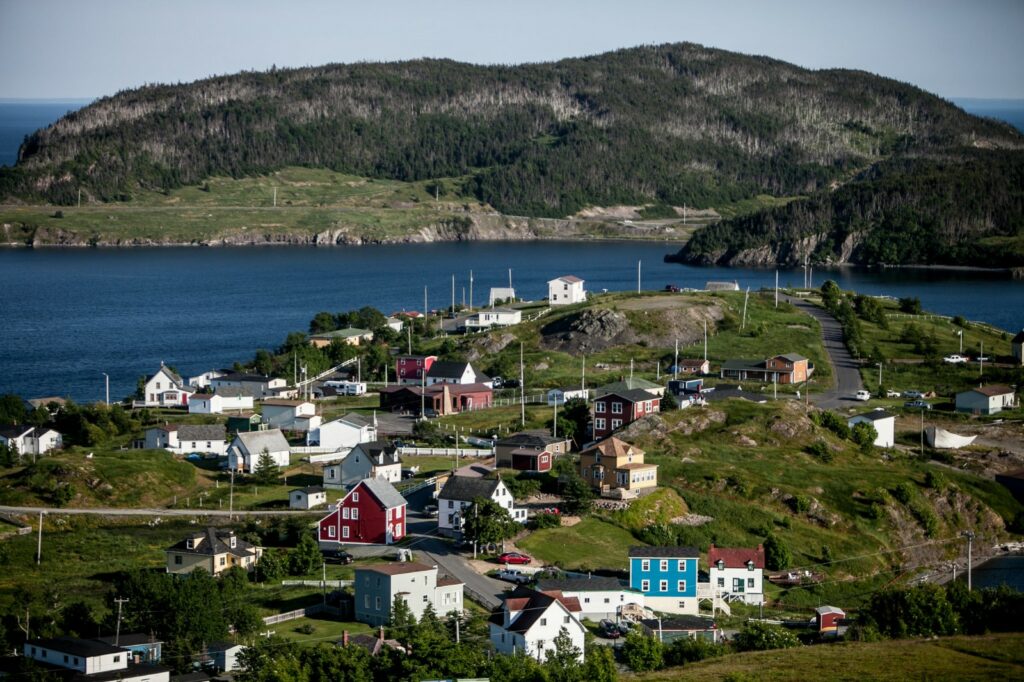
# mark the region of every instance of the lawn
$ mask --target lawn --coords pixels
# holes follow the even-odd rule
[[[347,632],[351,635],[360,634],[372,634],[375,630],[370,626],[362,623],[339,621],[325,614],[319,614],[271,625],[266,628],[283,638],[301,644],[315,644],[323,642],[333,642],[342,640],[344,633]]]
[[[651,682],[721,679],[732,675],[733,679],[779,682],[821,679],[871,680],[901,682],[905,680],[1003,680],[1024,678],[1024,633],[990,634],[982,637],[954,637],[935,640],[903,640],[872,643],[846,643],[800,647],[791,649],[734,654],[711,660],[641,675],[631,675],[623,678]]]
[[[629,547],[644,544],[636,539],[626,530],[612,524],[592,518],[588,518],[573,526],[541,530],[516,543],[519,547],[544,563],[556,565],[564,569],[576,570],[611,569],[624,569],[628,567],[627,551]]]

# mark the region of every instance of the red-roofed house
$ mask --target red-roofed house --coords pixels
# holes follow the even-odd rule
[[[573,644],[579,651],[579,662],[584,660],[584,636],[586,631],[578,617],[582,609],[577,597],[566,597],[559,591],[540,592],[520,586],[507,595],[499,609],[492,613],[489,623],[491,643],[500,654],[512,654],[519,651],[544,662],[548,651],[554,651],[554,640],[563,628],[567,631]]]
[[[712,590],[724,597],[740,599],[746,603],[757,605],[763,603],[763,570],[765,566],[765,552],[762,544],[755,549],[741,548],[719,548],[712,544],[708,551],[708,562]]]

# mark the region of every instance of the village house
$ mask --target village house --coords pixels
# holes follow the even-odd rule
[[[575,399],[583,400],[585,402],[589,400],[589,390],[581,388],[579,389],[569,388],[555,388],[548,391],[546,397],[548,406],[559,406],[564,405],[567,401]]]
[[[330,345],[333,341],[337,340],[342,343],[353,346],[357,346],[372,341],[374,337],[373,331],[351,327],[349,328],[309,335],[309,345],[319,348],[324,348]]]
[[[1024,329],[1011,339],[1011,351],[1014,362],[1017,366],[1024,366]]]
[[[881,408],[876,408],[875,410],[854,416],[848,419],[848,426],[852,429],[857,423],[866,423],[870,424],[875,428],[877,435],[873,443],[875,446],[888,448],[893,447],[895,440],[895,416]]]
[[[756,549],[740,548],[721,548],[711,544],[708,553],[709,576],[712,590],[722,597],[741,600],[746,604],[759,605],[764,602],[763,579],[763,571],[765,567],[765,554],[763,545],[758,545]]]
[[[97,637],[96,640],[106,644],[120,647],[129,653],[129,663],[142,664],[156,664],[160,662],[162,655],[162,643],[152,634],[137,632],[135,633],[123,633],[118,636]]]
[[[334,643],[338,646],[346,647],[351,646],[356,646],[364,649],[373,657],[379,656],[388,649],[393,649],[404,653],[408,653],[406,647],[396,640],[385,637],[383,626],[378,626],[378,635],[362,634],[356,634],[350,635],[347,630],[343,631],[341,640]]]
[[[404,324],[402,319],[394,316],[387,317],[385,322],[385,326],[396,332],[402,332]]]
[[[265,453],[269,455],[275,466],[286,467],[290,464],[290,446],[279,429],[249,432],[239,432],[228,449],[228,468],[241,472],[253,472],[258,465],[261,456]]]
[[[322,419],[316,412],[316,407],[313,403],[300,400],[270,399],[262,401],[262,414],[264,423],[270,427],[284,430],[309,432],[320,427]]]
[[[492,308],[496,305],[503,303],[510,303],[516,301],[516,292],[514,288],[510,287],[493,287],[489,289],[488,306]]]
[[[226,440],[226,431],[225,426],[220,424],[204,425],[183,425],[169,424],[150,428],[145,431],[144,447],[148,449],[165,449],[178,454],[205,453],[220,455],[225,454]]]
[[[187,406],[189,397],[196,391],[184,383],[180,375],[161,363],[160,369],[146,381],[143,390],[143,399],[133,401],[133,407],[180,407]]]
[[[267,425],[262,422],[262,416],[257,413],[241,413],[234,415],[227,416],[227,429],[228,433],[235,434],[243,432],[267,430]]]
[[[236,388],[223,388],[211,394],[194,394],[189,397],[188,403],[189,413],[194,414],[222,414],[228,411],[252,410],[255,406],[253,397]]]
[[[294,489],[289,492],[289,509],[309,510],[327,504],[327,494],[325,489],[321,486],[310,486],[303,488]]]
[[[241,665],[240,654],[245,651],[247,647],[245,645],[229,641],[213,642],[207,647],[206,656],[213,668],[217,673],[236,671],[241,669]]]
[[[49,452],[63,447],[62,434],[53,429],[42,427],[36,427],[24,425],[15,425],[13,426],[0,426],[0,443],[14,450],[21,456],[30,455],[35,456],[44,455]]]
[[[571,446],[571,440],[563,438],[553,437],[543,432],[519,432],[497,441],[495,445],[495,467],[538,472],[549,471],[556,457],[568,453]]]
[[[845,621],[846,614],[841,608],[825,605],[816,608],[813,622],[821,637],[824,638],[834,638],[844,633],[847,628]]]
[[[197,376],[189,377],[188,381],[188,385],[197,389],[203,389],[209,387],[212,380],[224,376],[231,372],[228,370],[210,370]]]
[[[134,663],[132,654],[124,647],[115,645],[96,639],[81,639],[69,637],[26,639],[22,650],[24,657],[38,662],[44,669],[42,673],[46,679],[66,679],[58,670],[78,672],[71,679],[78,681],[99,680],[118,680],[122,682],[168,682],[170,678],[170,669],[155,665]],[[55,675],[46,675],[51,671]]]
[[[567,632],[572,644],[579,653],[579,663],[584,661],[584,648],[586,630],[579,620],[580,604],[576,598],[566,596],[558,592],[541,592],[518,586],[514,591],[505,595],[501,607],[492,613],[489,621],[490,641],[499,654],[510,655],[520,652],[541,662],[545,662],[547,654],[555,650],[554,641],[563,629]]]
[[[956,394],[955,405],[955,411],[978,415],[987,415],[999,413],[1005,409],[1012,409],[1017,406],[1014,391],[1011,387],[999,385],[993,385],[973,389]]]
[[[584,289],[584,280],[571,275],[566,275],[548,281],[548,302],[550,306],[554,306],[569,305],[577,303],[582,303],[586,301],[586,293]]]
[[[259,400],[276,397],[287,388],[285,379],[268,377],[262,375],[232,372],[218,377],[211,378],[209,386],[216,392],[222,389],[239,389],[243,394],[251,396]]]
[[[490,378],[475,369],[470,362],[448,361],[437,360],[432,363],[426,375],[426,383],[428,387],[435,384],[455,384],[466,385],[481,383],[491,387]]]
[[[814,371],[814,366],[807,358],[795,353],[790,353],[773,357],[763,361],[753,360],[728,360],[721,366],[720,377],[724,379],[733,379],[741,381],[749,380],[770,383],[774,382],[780,384],[795,384],[807,381]]]
[[[630,547],[629,552],[629,586],[645,595],[645,606],[651,609],[676,614],[699,614],[697,593],[699,550],[688,547]]]
[[[379,390],[381,408],[388,411],[420,415],[421,410],[425,410],[425,417],[442,416],[467,411],[490,408],[493,400],[493,390],[488,383],[461,384],[439,383],[434,385],[429,385],[424,388],[419,386],[398,386],[386,387]]]
[[[642,615],[644,608],[644,595],[637,590],[632,589],[623,581],[615,577],[589,576],[582,578],[545,578],[537,580],[537,590],[546,593],[558,592],[567,598],[578,600],[581,609],[578,615],[579,619],[587,619],[595,622],[605,619],[616,621],[627,615]]]
[[[466,331],[476,331],[488,329],[494,327],[501,327],[519,324],[521,321],[522,314],[520,310],[505,308],[490,308],[473,313],[466,317],[463,324]]]
[[[200,568],[215,576],[235,565],[251,572],[262,555],[263,549],[239,538],[233,530],[223,530],[210,527],[203,531],[196,531],[166,550],[166,573],[184,575]]]
[[[677,363],[670,366],[667,372],[672,373],[695,375],[693,374],[705,375],[710,374],[710,364],[708,360],[704,359],[695,359],[681,358]]]
[[[366,443],[359,443],[351,449],[341,462],[326,466],[324,470],[324,486],[330,489],[348,488],[365,479],[378,479],[397,484],[401,479],[402,461],[395,446],[385,441],[374,441]]]
[[[385,625],[389,623],[393,605],[397,599],[403,599],[415,617],[420,620],[428,604],[432,605],[435,613],[442,618],[452,612],[461,613],[464,607],[463,592],[463,583],[448,577],[439,576],[437,567],[415,562],[403,562],[356,566],[353,584],[355,593],[355,620],[374,626]]]
[[[606,394],[624,391],[639,390],[643,390],[657,397],[662,397],[666,390],[666,386],[638,377],[629,377],[602,386],[595,389],[595,397],[599,397]]]
[[[661,399],[642,389],[633,389],[606,393],[598,396],[595,400],[593,406],[593,439],[601,439],[645,416],[659,412]]]
[[[346,544],[375,544],[388,545],[400,540],[406,536],[407,512],[406,499],[386,480],[368,478],[360,481],[331,509],[329,514],[318,522],[318,538],[321,549],[334,549]]]
[[[430,370],[433,363],[437,360],[437,356],[404,355],[396,357],[396,369],[397,383],[404,385],[420,385],[425,383],[424,378],[426,373]]]
[[[632,496],[639,492],[657,487],[657,473],[658,465],[644,462],[644,451],[614,436],[605,439],[580,452],[580,475],[583,480],[600,491],[602,495],[618,494],[620,496]]]
[[[376,422],[376,418],[371,419],[356,413],[349,413],[341,417],[323,424],[317,429],[307,432],[307,445],[330,449],[336,451],[353,448],[357,444],[377,440],[378,435]]]
[[[527,523],[527,512],[525,508],[515,508],[513,496],[500,478],[482,478],[454,475],[448,477],[437,497],[438,513],[438,534],[448,537],[461,537],[464,524],[464,513],[476,498],[491,499],[508,512],[512,519],[520,523]]]

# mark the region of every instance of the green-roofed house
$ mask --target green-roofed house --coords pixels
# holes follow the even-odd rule
[[[320,348],[327,347],[336,339],[349,345],[357,346],[364,342],[369,342],[373,340],[374,336],[372,331],[351,327],[343,329],[311,335],[309,338],[310,345]]]

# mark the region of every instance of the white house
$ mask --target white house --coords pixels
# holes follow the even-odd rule
[[[319,428],[322,418],[316,414],[316,408],[313,403],[300,400],[270,399],[262,401],[262,410],[263,422],[272,428],[287,430],[308,432]]]
[[[170,678],[170,669],[151,665],[137,665],[132,662],[132,652],[125,648],[96,640],[65,637],[44,639],[28,639],[23,646],[23,656],[41,663],[79,672],[73,679],[89,679],[94,676],[98,679],[115,679],[127,682],[167,682]]]
[[[235,470],[248,472],[252,472],[265,450],[277,466],[286,467],[290,462],[290,446],[279,429],[262,431],[239,432],[228,449],[228,467]]]
[[[386,326],[396,332],[402,332],[404,325],[403,321],[399,318],[392,316],[386,318],[385,326]]]
[[[322,448],[329,448],[336,451],[353,447],[358,444],[377,440],[377,428],[375,415],[372,420],[356,413],[349,413],[337,419],[323,424],[317,429],[307,432],[307,445],[318,445]]]
[[[239,389],[221,389],[212,394],[194,394],[189,397],[188,403],[189,413],[196,414],[220,414],[235,411],[251,411],[254,407],[254,398]]]
[[[235,643],[227,642],[217,642],[209,645],[207,649],[207,654],[213,664],[214,669],[219,672],[227,672],[241,669],[239,655],[246,649],[245,645]]]
[[[62,434],[52,429],[41,427],[35,427],[22,425],[0,427],[0,443],[14,449],[21,455],[43,455],[52,450],[63,448]]]
[[[440,534],[450,537],[460,536],[464,525],[463,511],[471,505],[473,500],[480,497],[492,500],[507,511],[514,520],[521,523],[527,523],[527,512],[525,508],[515,508],[513,496],[500,478],[482,478],[452,475],[447,480],[438,495],[438,530]]]
[[[762,544],[755,549],[741,548],[720,548],[712,544],[708,551],[709,577],[712,591],[720,596],[740,599],[747,604],[758,605],[764,602],[763,575],[765,564],[765,552]]]
[[[447,577],[438,577],[438,567],[415,562],[395,562],[360,566],[356,568],[353,584],[355,595],[355,620],[375,626],[383,625],[389,622],[393,604],[396,599],[404,599],[410,610],[417,619],[421,618],[428,604],[432,604],[436,615],[443,617],[453,611],[460,612],[464,609],[463,583]]]
[[[161,363],[160,369],[146,381],[143,392],[143,399],[134,401],[133,405],[140,407],[180,407],[187,406],[189,396],[196,391],[185,384],[179,375]]]
[[[586,293],[584,289],[584,280],[571,275],[567,275],[548,281],[548,297],[549,305],[553,306],[558,305],[569,305],[586,301]]]
[[[309,487],[298,489],[294,489],[289,492],[289,508],[294,509],[308,510],[323,505],[327,504],[327,497],[326,490],[320,486],[309,486]]]
[[[471,363],[467,362],[446,361],[436,360],[430,366],[425,379],[428,386],[441,383],[458,384],[466,384],[481,383],[491,386],[490,378],[474,369]]]
[[[479,311],[468,316],[465,321],[464,325],[467,331],[472,331],[486,329],[493,327],[511,326],[521,322],[521,311],[507,308],[492,308]]]
[[[505,596],[501,607],[492,613],[489,624],[491,642],[498,653],[509,655],[519,651],[542,662],[546,660],[547,652],[554,652],[554,641],[563,629],[567,632],[572,644],[579,652],[579,662],[584,661],[584,640],[586,630],[578,618],[581,609],[577,599],[554,593],[546,593],[520,587]]]
[[[211,370],[194,377],[189,377],[188,382],[189,385],[195,388],[200,389],[208,387],[213,379],[225,376],[229,372],[222,370]]]
[[[851,429],[858,423],[869,423],[876,429],[877,436],[873,444],[880,447],[893,447],[895,440],[895,416],[887,412],[881,408],[876,408],[875,410],[862,414],[854,416],[848,419],[848,425]]]
[[[226,440],[226,430],[223,424],[207,425],[183,425],[169,424],[147,429],[145,433],[144,447],[148,449],[165,449],[178,454],[187,454],[195,452],[221,455],[225,454]]]
[[[543,579],[537,581],[537,590],[547,593],[560,592],[564,597],[577,599],[580,606],[579,618],[597,621],[603,619],[618,620],[625,611],[634,613],[643,611],[645,599],[641,592],[629,588],[625,582],[616,578],[593,576],[587,578]]]
[[[332,489],[349,487],[367,478],[381,479],[395,484],[401,480],[401,467],[402,463],[396,447],[382,440],[356,444],[340,463],[332,464],[324,468],[324,486]]]
[[[1000,385],[992,385],[969,390],[956,394],[956,411],[984,415],[993,414],[1016,407],[1015,395],[1012,388]]]
[[[516,299],[516,292],[514,288],[510,287],[491,287],[489,293],[489,299],[488,306],[493,308],[497,302],[510,302]]]
[[[232,373],[210,378],[209,384],[215,391],[226,388],[240,389],[244,393],[257,399],[261,399],[278,396],[287,386],[285,379],[268,377],[263,375],[240,373]]]
[[[557,388],[547,391],[547,404],[550,406],[559,406],[563,405],[568,401],[574,399],[581,399],[585,401],[589,400],[589,391],[585,389]]]

